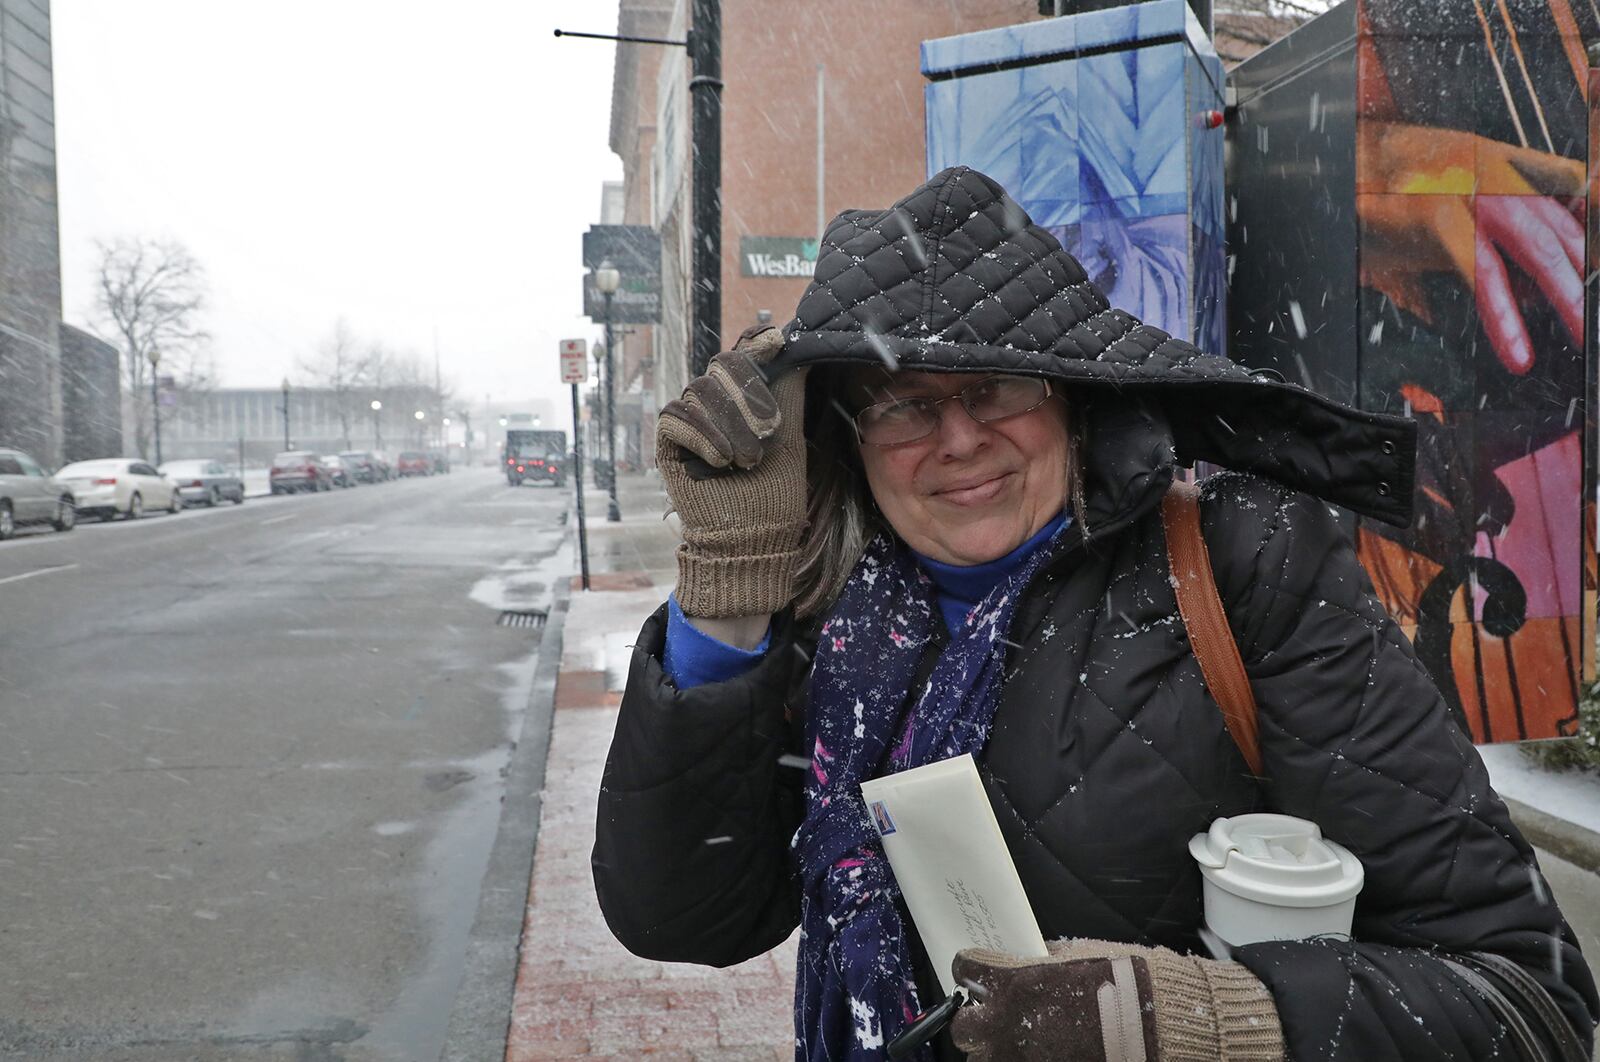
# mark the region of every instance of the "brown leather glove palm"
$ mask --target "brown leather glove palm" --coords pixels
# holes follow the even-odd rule
[[[683,542],[678,551],[677,601],[686,615],[721,618],[775,613],[791,602],[799,542],[805,526],[807,488],[803,426],[805,369],[784,375],[770,389],[761,368],[783,347],[781,329],[769,327],[745,333],[732,351],[716,354],[705,374],[690,382],[682,397],[665,405],[657,419],[657,466],[682,527]]]
[[[960,952],[952,965],[956,981],[967,988],[974,1001],[957,1011],[951,1026],[952,1041],[975,1062],[1030,1062],[1059,1059],[1114,1062],[1273,1062],[1283,1057],[1281,1030],[1270,993],[1244,966],[1181,955],[1170,950],[1092,940],[1051,941],[1049,957],[1029,960],[977,949]]]

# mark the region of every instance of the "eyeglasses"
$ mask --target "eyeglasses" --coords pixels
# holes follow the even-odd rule
[[[971,418],[980,423],[992,423],[1028,412],[1042,405],[1053,393],[1049,382],[1036,377],[996,375],[982,379],[955,394],[940,398],[901,398],[869,405],[855,415],[854,423],[861,442],[877,446],[893,446],[917,441],[933,433],[940,425],[942,403],[957,399]]]

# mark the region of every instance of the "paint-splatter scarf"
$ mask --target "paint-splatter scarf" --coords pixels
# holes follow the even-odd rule
[[[941,621],[933,584],[904,545],[882,535],[869,546],[821,631],[813,668],[807,727],[813,759],[804,819],[792,843],[802,883],[802,930],[796,984],[797,1062],[875,1062],[886,1057],[886,1045],[919,1009],[910,950],[896,902],[899,893],[858,787],[867,779],[982,749],[999,699],[1005,646],[1018,598],[1063,540],[1059,531],[974,607],[939,658],[910,712],[900,718],[922,654]],[[930,1047],[916,1057],[931,1060]]]

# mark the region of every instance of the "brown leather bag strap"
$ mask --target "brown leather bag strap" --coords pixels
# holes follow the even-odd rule
[[[1162,517],[1178,606],[1205,683],[1221,709],[1227,729],[1256,777],[1264,774],[1259,748],[1257,707],[1252,688],[1218,592],[1208,552],[1201,529],[1197,486],[1175,480],[1162,501]]]

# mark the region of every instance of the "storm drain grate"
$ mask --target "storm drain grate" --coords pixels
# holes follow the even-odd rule
[[[519,628],[539,628],[545,625],[548,615],[548,610],[537,610],[535,611],[501,611],[497,621],[497,626]]]

